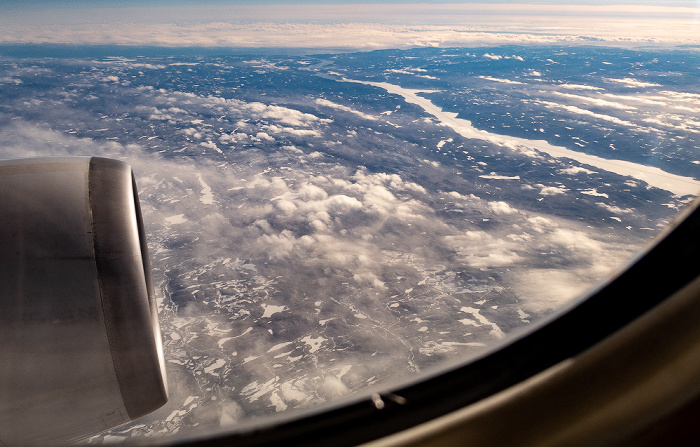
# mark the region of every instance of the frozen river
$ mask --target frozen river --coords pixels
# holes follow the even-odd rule
[[[437,118],[440,122],[454,130],[465,138],[484,140],[498,145],[527,152],[533,149],[556,158],[567,158],[600,169],[641,180],[651,186],[669,191],[677,196],[696,195],[700,192],[700,182],[690,177],[681,176],[670,173],[658,168],[622,160],[608,159],[587,154],[551,144],[544,140],[533,140],[493,133],[475,128],[469,120],[457,118],[457,113],[444,111],[427,99],[417,94],[423,92],[430,92],[430,90],[419,90],[403,88],[397,85],[383,82],[360,81],[344,78],[343,81],[360,83],[381,88],[392,94],[400,95],[408,102],[420,106],[428,113]]]

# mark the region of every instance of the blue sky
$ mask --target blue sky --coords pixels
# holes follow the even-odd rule
[[[67,8],[86,8],[142,6],[172,6],[177,5],[182,6],[205,5],[258,5],[281,4],[291,5],[320,4],[345,5],[352,4],[402,4],[435,3],[424,0],[414,0],[410,1],[402,0],[363,1],[353,0],[192,0],[188,1],[178,0],[151,0],[147,1],[135,0],[122,0],[118,1],[102,0],[41,0],[28,2],[24,0],[1,0],[0,9],[16,9],[35,10],[48,8],[52,9]],[[487,1],[471,1],[443,0],[438,3],[451,4],[478,3],[489,3],[553,4],[600,5],[614,4],[619,5],[646,5],[692,7],[700,7],[700,0],[619,0],[615,1],[601,0],[567,1],[555,0],[523,0],[515,2],[503,0]]]

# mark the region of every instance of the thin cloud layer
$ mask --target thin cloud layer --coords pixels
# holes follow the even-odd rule
[[[34,10],[30,16],[20,9],[7,11],[0,20],[0,43],[46,43],[180,46],[326,48],[367,49],[431,46],[468,46],[514,43],[538,44],[657,45],[693,45],[699,42],[694,17],[697,13],[694,8],[678,6],[601,5],[467,4],[424,5],[418,4],[381,4],[377,5],[278,5],[274,7],[246,5],[217,5],[103,8]],[[105,24],[104,17],[111,17],[110,22]],[[557,23],[557,30],[552,29],[551,23]]]

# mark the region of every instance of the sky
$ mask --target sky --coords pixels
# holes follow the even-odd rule
[[[124,6],[154,5],[159,6],[188,5],[243,5],[272,4],[336,4],[340,5],[347,4],[384,4],[431,3],[424,0],[387,0],[370,2],[366,0],[204,0],[192,0],[188,1],[180,0],[152,0],[148,1],[136,0],[123,0],[116,2],[109,0],[39,0],[31,2],[20,0],[4,0],[1,4],[5,7],[28,9],[38,9],[48,7],[101,7]],[[584,5],[626,4],[639,5],[676,6],[694,7],[698,5],[697,0],[620,0],[613,2],[605,0],[576,1],[575,4]],[[454,0],[444,0],[439,3],[463,4],[468,3],[514,3],[507,0],[500,0],[473,2]],[[530,4],[559,4],[566,3],[559,0],[521,0],[517,3]]]
[[[371,4],[348,1],[287,0],[170,2],[166,1],[139,2],[126,0],[120,2],[72,0],[24,3],[10,0],[0,4],[0,44],[37,43],[212,47],[285,47],[349,49],[353,50],[426,46],[464,46],[515,43],[611,44],[617,46],[700,45],[700,2],[685,0],[667,2],[639,0],[635,2],[622,0],[613,5],[598,1],[568,4],[562,2],[522,0],[518,2],[463,3],[447,2],[439,4],[391,1]]]

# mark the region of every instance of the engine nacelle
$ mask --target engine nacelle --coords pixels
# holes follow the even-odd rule
[[[76,158],[17,159],[0,163],[0,445],[53,445],[78,440],[138,418],[162,406],[168,400],[162,345],[145,238],[137,193],[131,168],[122,162],[101,158]]]

